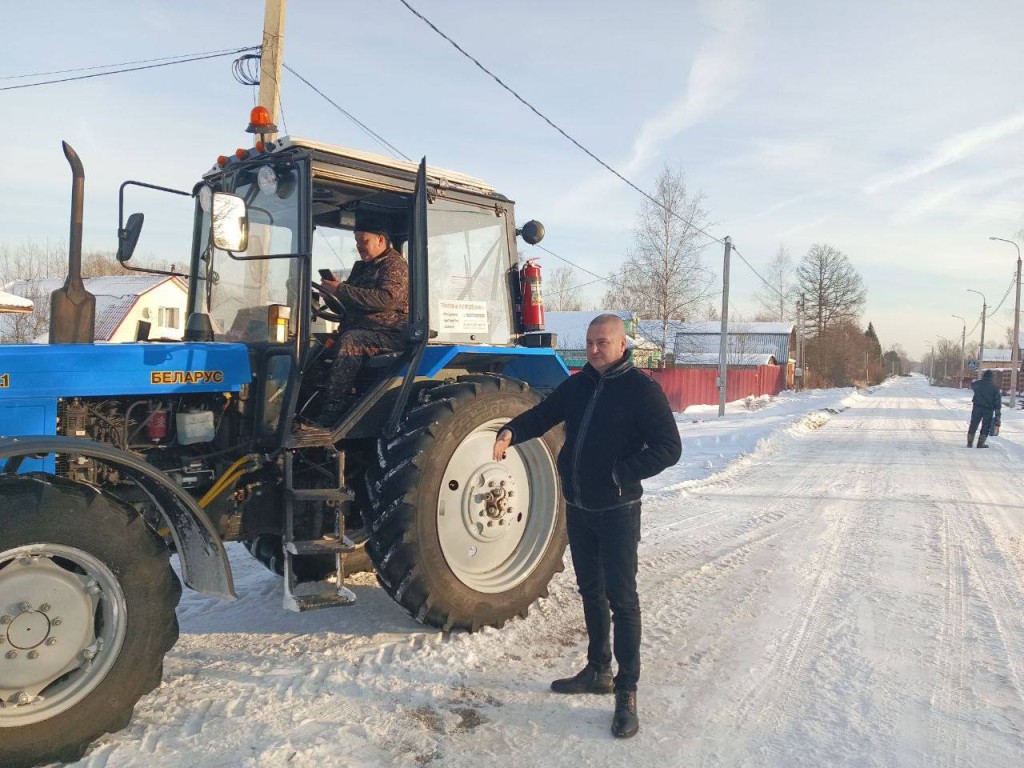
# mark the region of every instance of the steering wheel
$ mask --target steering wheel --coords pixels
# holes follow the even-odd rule
[[[316,282],[311,282],[311,287],[314,295],[313,316],[332,322],[342,322],[346,313],[345,307],[336,296],[324,289],[322,285]],[[318,304],[317,299],[323,302],[323,305]]]

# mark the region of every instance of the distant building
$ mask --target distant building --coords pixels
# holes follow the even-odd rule
[[[586,363],[586,333],[591,321],[601,314],[612,314],[622,318],[626,329],[627,345],[632,351],[634,365],[646,368],[660,367],[662,357],[660,347],[639,334],[639,324],[634,311],[609,309],[590,311],[555,311],[545,313],[545,330],[557,334],[557,344],[556,351],[569,368],[582,368]]]
[[[178,278],[160,275],[116,275],[84,279],[85,288],[96,297],[95,340],[102,342],[123,342],[136,340],[140,320],[150,324],[149,338],[182,339],[187,297],[186,285]],[[22,297],[36,297],[37,302],[44,296],[48,306],[50,293],[64,285],[64,278],[14,281],[3,287],[6,292]],[[0,317],[0,337],[8,337],[11,331],[6,326],[13,318]],[[44,327],[34,341],[46,343],[47,333]]]
[[[783,322],[736,322],[729,325],[727,341],[727,364],[734,368],[753,368],[760,365],[777,365],[785,369],[785,388],[792,388],[796,362],[792,357],[796,347],[795,325]],[[679,322],[674,324],[673,362],[678,367],[709,367],[718,365],[721,345],[721,321],[697,321],[693,322]]]

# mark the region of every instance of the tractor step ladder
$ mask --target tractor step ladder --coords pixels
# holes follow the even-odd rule
[[[337,470],[338,488],[294,488],[293,455],[292,450],[284,453],[285,493],[284,568],[285,587],[284,608],[298,612],[329,607],[351,605],[356,602],[356,595],[344,586],[343,554],[355,550],[355,544],[344,534],[344,509],[355,499],[352,491],[342,485],[343,472],[343,454],[338,455]],[[295,539],[295,508],[297,502],[333,502],[334,529],[318,539]],[[294,567],[305,557],[331,556],[335,558],[334,576],[318,580],[300,580]]]

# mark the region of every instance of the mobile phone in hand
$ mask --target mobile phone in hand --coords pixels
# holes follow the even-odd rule
[[[337,282],[337,279],[332,271],[329,269],[324,268],[318,270],[322,281],[332,281]]]

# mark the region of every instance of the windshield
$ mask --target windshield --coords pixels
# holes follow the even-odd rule
[[[300,243],[298,173],[295,167],[276,168],[267,165],[249,169],[235,177],[235,186],[223,190],[239,195],[247,203],[249,226],[247,251],[233,254],[214,248],[211,239],[208,197],[200,194],[201,217],[197,243],[200,250],[196,276],[196,310],[210,314],[216,340],[252,342],[270,340],[268,310],[271,304],[284,304],[292,307],[289,336],[297,331],[300,258],[259,258],[265,256],[299,255]]]

